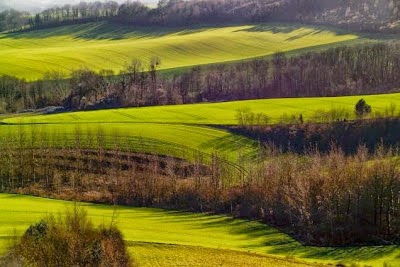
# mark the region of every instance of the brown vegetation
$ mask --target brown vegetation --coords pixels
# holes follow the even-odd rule
[[[275,54],[272,59],[259,59],[235,64],[204,67],[197,67],[179,74],[166,76],[159,73],[158,69],[161,63],[160,58],[154,57],[147,63],[134,59],[118,76],[112,76],[114,72],[104,70],[98,73],[87,69],[74,71],[70,80],[62,80],[62,74],[52,73],[46,75],[45,81],[29,83],[7,76],[0,77],[0,112],[17,111],[63,105],[68,110],[91,109],[140,106],[180,104],[264,98],[330,96],[396,92],[400,79],[400,62],[399,57],[400,45],[396,42],[352,47],[340,47],[321,52],[308,53],[300,56],[288,58],[282,53]]]
[[[13,262],[13,266],[31,266],[36,267],[49,266],[70,267],[68,266],[95,267],[104,267],[108,266],[119,267],[130,267],[134,265],[127,252],[125,242],[119,230],[113,224],[109,227],[102,226],[98,228],[94,227],[88,218],[86,212],[80,207],[74,206],[74,208],[66,210],[65,214],[57,218],[53,215],[46,218],[34,225],[30,226],[21,239],[10,251],[9,261]]]
[[[7,29],[11,30],[32,29],[101,20],[109,20],[131,25],[158,26],[180,26],[210,23],[245,23],[278,21],[303,22],[325,24],[367,31],[398,31],[398,22],[400,13],[398,0],[354,0],[350,1],[334,0],[202,0],[185,1],[181,0],[160,0],[156,8],[151,8],[137,1],[127,2],[120,4],[114,1],[98,2],[83,2],[73,5],[69,4],[47,9],[33,16],[26,12],[21,12],[10,10],[0,13],[0,31]]]
[[[85,150],[85,143],[94,146],[96,138],[80,134],[74,137],[80,146],[76,145],[74,149],[58,147],[38,136],[34,144],[40,144],[37,149],[30,149],[32,141],[18,135],[9,137],[8,142],[1,142],[0,187],[2,191],[31,193],[44,196],[55,196],[60,198],[129,205],[185,209],[196,211],[224,213],[239,217],[259,219],[282,228],[307,244],[327,245],[382,244],[398,243],[400,239],[400,171],[397,151],[378,147],[374,153],[370,153],[362,146],[352,155],[347,155],[340,149],[332,148],[324,154],[314,151],[300,155],[292,153],[284,153],[271,149],[265,151],[265,160],[249,164],[247,174],[232,170],[233,166],[228,164],[214,155],[208,163],[210,168],[205,170],[202,163],[189,164],[174,160],[162,168],[164,159],[150,156],[145,168],[133,168],[134,162],[122,152],[120,156],[115,156],[121,151],[127,150],[122,139],[109,153],[105,145],[99,146],[97,152]],[[29,133],[23,136],[34,136]]]
[[[264,114],[258,114],[254,113],[249,110],[238,110],[238,126],[225,127],[229,130],[236,134],[242,135],[258,141],[266,147],[271,146],[278,148],[281,152],[291,152],[304,154],[311,150],[315,150],[324,153],[329,152],[333,146],[340,148],[346,154],[355,154],[360,146],[364,146],[368,151],[372,153],[382,146],[386,148],[396,148],[400,146],[400,119],[396,112],[396,105],[392,104],[382,113],[376,112],[372,114],[360,116],[357,110],[355,112],[357,116],[355,117],[348,111],[343,109],[319,110],[315,112],[315,116],[308,118],[306,122],[301,115],[283,116],[279,119],[278,123],[274,125],[270,124],[264,124],[262,118],[269,118]]]

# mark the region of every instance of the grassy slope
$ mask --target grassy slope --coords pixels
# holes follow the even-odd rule
[[[265,99],[219,103],[150,107],[118,109],[68,113],[7,119],[3,122],[12,123],[42,123],[53,124],[76,123],[145,123],[205,125],[233,125],[237,123],[236,115],[239,108],[250,108],[252,112],[263,113],[271,117],[272,122],[276,121],[285,113],[288,115],[296,115],[303,114],[305,119],[314,116],[316,111],[323,110],[329,110],[333,108],[343,108],[353,113],[356,102],[362,98],[366,100],[372,107],[373,111],[385,112],[385,108],[389,107],[391,103],[395,104],[400,102],[400,93],[388,94],[359,96],[308,98]]]
[[[283,259],[276,257],[267,257],[257,254],[246,252],[240,252],[231,250],[219,249],[214,249],[197,246],[189,246],[168,244],[136,243],[132,242],[129,250],[140,266],[146,266],[150,267],[157,266],[208,266],[212,267],[217,266],[242,267],[244,266],[263,267],[300,267],[313,266],[316,264],[310,264],[298,262],[287,258]]]
[[[269,55],[278,51],[291,51],[299,49],[333,45],[344,42],[358,41],[358,36],[329,29],[309,26],[273,24],[259,25],[209,27],[186,29],[135,28],[105,23],[93,23],[89,24],[77,25],[21,33],[0,34],[0,73],[30,79],[41,78],[45,72],[52,70],[62,71],[67,73],[71,70],[84,66],[97,70],[106,68],[119,71],[125,63],[135,58],[146,60],[155,55],[161,57],[163,62],[162,68],[166,69],[213,63],[239,60]]]
[[[39,138],[44,132],[49,140],[55,140],[55,144],[67,146],[73,145],[74,137],[79,130],[81,134],[91,133],[95,143],[99,126],[105,137],[105,146],[112,147],[121,143],[113,142],[122,136],[123,147],[137,152],[154,153],[192,160],[197,156],[198,152],[205,154],[204,160],[208,160],[213,152],[217,152],[221,156],[232,162],[236,163],[240,155],[252,158],[256,153],[257,147],[255,142],[245,137],[234,135],[226,131],[207,127],[176,124],[170,124],[138,123],[132,124],[126,123],[74,125],[76,124],[61,124],[39,125],[23,125],[22,127],[18,125],[0,125],[0,138],[12,135],[19,135],[20,132],[28,141],[33,130]]]
[[[396,247],[348,248],[324,248],[304,247],[286,235],[272,228],[257,222],[251,222],[243,220],[234,220],[224,216],[210,216],[199,214],[186,213],[144,208],[133,208],[117,207],[117,222],[130,246],[130,250],[137,259],[146,266],[216,266],[215,263],[220,263],[224,266],[242,266],[254,262],[254,266],[303,266],[286,261],[282,262],[269,258],[259,257],[253,253],[278,257],[293,257],[310,262],[316,262],[348,261],[380,266],[385,262],[397,267],[400,262],[400,250]],[[4,250],[7,244],[7,239],[16,229],[20,234],[31,224],[50,212],[59,212],[70,203],[61,201],[17,195],[0,194],[0,250]],[[110,223],[114,208],[108,206],[89,204],[82,204],[88,211],[91,218],[98,223]],[[253,254],[243,253],[238,254],[239,251]]]
[[[2,120],[8,125],[0,126],[0,136],[15,133],[22,128],[17,124],[29,124],[24,126],[28,129],[33,125],[40,130],[50,133],[59,133],[62,140],[65,136],[72,135],[75,131],[77,126],[81,126],[84,131],[96,132],[100,125],[110,140],[119,135],[129,137],[131,143],[130,148],[143,152],[151,152],[191,159],[193,154],[188,152],[195,150],[209,154],[216,151],[235,163],[240,155],[252,157],[256,154],[257,148],[256,143],[244,137],[234,135],[224,130],[211,128],[210,125],[227,125],[236,123],[237,109],[247,107],[256,112],[261,112],[266,114],[276,121],[284,113],[297,116],[302,113],[306,120],[317,111],[322,109],[339,108],[345,108],[351,113],[354,109],[354,105],[360,98],[364,98],[372,106],[373,110],[383,112],[390,104],[400,101],[400,94],[389,94],[387,95],[353,96],[349,97],[319,98],[278,99],[256,100],[206,104],[153,107],[93,111],[10,118]]]
[[[398,247],[325,248],[304,247],[287,236],[267,226],[252,222],[232,220],[222,216],[208,216],[150,209],[140,209],[120,208],[118,221],[132,247],[132,251],[143,251],[144,255],[137,255],[140,262],[152,266],[158,263],[168,265],[179,264],[169,262],[175,257],[179,259],[186,256],[188,251],[193,251],[188,261],[189,265],[215,260],[222,261],[226,258],[234,260],[239,267],[241,259],[252,263],[254,255],[235,256],[224,250],[222,258],[217,258],[215,250],[202,250],[199,246],[204,247],[255,252],[267,255],[290,256],[309,261],[345,261],[366,263],[375,266],[382,266],[383,262],[388,262],[394,266],[400,265],[400,251]],[[57,131],[72,133],[76,125],[81,123],[86,127],[94,131],[101,124],[111,137],[114,129],[119,128],[121,134],[133,137],[154,138],[158,146],[148,148],[153,152],[165,147],[165,142],[181,145],[209,152],[215,149],[225,151],[233,157],[237,154],[238,144],[248,144],[247,151],[255,151],[256,147],[251,145],[251,141],[228,133],[224,131],[206,127],[205,124],[234,124],[236,111],[239,107],[250,107],[253,111],[265,113],[277,118],[283,113],[303,113],[306,117],[312,115],[315,110],[334,107],[344,107],[353,110],[355,102],[364,97],[374,110],[384,110],[390,103],[399,101],[400,94],[385,95],[329,98],[280,99],[245,101],[226,103],[140,108],[71,113],[23,118],[8,118],[4,122],[17,124],[0,126],[0,133],[11,134],[30,125],[21,127],[19,123],[32,123],[50,133]],[[64,202],[39,199],[21,196],[0,195],[0,239],[11,232],[15,226],[21,231],[30,223],[36,220],[46,212],[56,211],[63,206]],[[111,207],[88,205],[91,215],[99,221],[110,221]],[[143,245],[139,242],[161,243],[161,245],[147,244]],[[266,259],[265,266],[274,266]],[[206,260],[202,258],[201,254],[207,254]],[[172,248],[168,244],[181,245]],[[155,251],[157,256],[151,256]],[[144,141],[139,138],[138,142]]]

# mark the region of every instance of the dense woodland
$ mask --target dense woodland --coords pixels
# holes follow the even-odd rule
[[[173,75],[164,75],[158,70],[163,61],[155,56],[147,63],[135,59],[116,77],[113,72],[105,70],[97,72],[87,69],[82,69],[72,72],[70,80],[64,80],[62,73],[55,72],[46,74],[44,80],[30,83],[11,77],[0,77],[0,112],[13,112],[32,109],[38,109],[50,106],[63,106],[67,110],[91,109],[174,104],[178,104],[281,97],[304,97],[350,95],[394,92],[400,87],[400,43],[382,43],[359,46],[332,48],[326,51],[309,53],[300,56],[288,57],[282,53],[275,54],[271,59],[256,59],[251,61],[226,65],[219,65],[203,67],[195,67],[187,71]]]
[[[129,1],[122,4],[113,1],[99,2],[84,2],[74,5],[66,5],[47,9],[37,14],[31,15],[26,13],[10,10],[0,13],[0,30],[15,30],[47,27],[105,19],[131,25],[190,26],[194,24],[215,23],[263,22],[278,21],[303,22],[336,25],[359,30],[380,31],[398,31],[398,26],[400,2],[396,0],[295,0],[193,0],[189,1],[179,0],[160,0],[156,8],[151,8],[137,1]]]
[[[342,150],[333,147],[325,153],[309,152],[304,156],[293,153],[284,153],[269,147],[248,165],[248,172],[241,172],[216,155],[200,155],[191,163],[173,158],[165,158],[156,155],[134,154],[135,144],[115,133],[114,138],[106,138],[104,130],[93,131],[77,128],[74,135],[61,135],[54,132],[50,135],[44,126],[33,127],[15,126],[19,129],[6,133],[0,140],[0,191],[25,193],[69,199],[128,205],[182,209],[195,211],[224,213],[239,217],[259,219],[285,230],[306,244],[327,245],[372,244],[397,244],[400,240],[400,172],[397,150],[378,147],[374,153],[370,153],[361,145],[352,156],[346,156]]]

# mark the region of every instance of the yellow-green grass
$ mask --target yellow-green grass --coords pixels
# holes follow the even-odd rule
[[[130,245],[131,254],[144,266],[214,266],[214,262],[227,266],[241,266],[254,262],[254,266],[275,266],[301,266],[289,261],[281,262],[269,257],[289,257],[308,262],[339,262],[367,264],[373,266],[382,266],[386,263],[396,266],[400,265],[400,248],[395,246],[347,248],[320,248],[303,246],[288,236],[268,226],[259,223],[232,219],[222,216],[209,216],[152,209],[118,207],[118,223]],[[4,136],[15,134],[24,129],[35,127],[51,134],[58,132],[67,136],[73,134],[77,125],[81,125],[84,131],[96,131],[100,124],[109,137],[113,137],[113,132],[119,135],[128,136],[136,140],[135,144],[141,143],[142,139],[154,141],[156,146],[145,148],[154,152],[168,144],[190,147],[209,153],[214,150],[226,150],[228,154],[237,155],[238,144],[245,144],[249,152],[257,149],[248,139],[236,136],[222,130],[210,128],[206,125],[234,124],[237,109],[247,107],[256,112],[263,112],[277,120],[284,112],[288,114],[303,114],[306,118],[312,116],[317,109],[344,108],[352,111],[356,102],[363,97],[376,110],[382,111],[392,103],[398,102],[400,94],[379,95],[326,98],[280,99],[243,101],[224,103],[125,109],[70,113],[22,118],[11,118],[3,120],[10,124],[0,126],[0,133]],[[5,248],[8,238],[12,233],[14,228],[20,233],[31,223],[35,222],[47,212],[56,212],[65,206],[67,202],[20,196],[1,194],[0,199],[0,250]],[[97,222],[109,222],[113,211],[111,207],[91,204],[84,204],[92,218]],[[267,256],[261,258],[256,255]]]
[[[306,120],[314,116],[317,111],[342,108],[353,114],[355,104],[361,98],[365,99],[372,107],[373,111],[383,112],[393,103],[400,102],[400,94],[394,94],[322,98],[295,98],[240,101],[221,103],[134,108],[80,112],[10,118],[2,120],[5,125],[0,125],[0,136],[14,135],[19,131],[24,131],[29,134],[30,130],[33,126],[38,132],[43,131],[51,135],[56,135],[62,140],[66,140],[65,136],[72,136],[79,126],[83,132],[92,132],[95,136],[100,126],[104,132],[109,143],[113,142],[115,136],[123,136],[130,140],[130,148],[139,152],[148,152],[174,156],[193,160],[193,152],[199,151],[208,155],[217,152],[231,161],[236,163],[241,155],[253,159],[257,152],[257,143],[245,137],[233,134],[223,129],[211,128],[220,125],[233,125],[237,123],[237,109],[248,108],[254,112],[260,112],[270,116],[272,123],[278,121],[283,114],[299,116],[301,113]]]
[[[117,72],[121,70],[126,62],[130,62],[134,58],[141,59],[147,61],[153,56],[159,56],[162,60],[162,69],[168,69],[223,62],[234,61],[270,55],[278,51],[287,52],[304,49],[314,50],[318,48],[346,43],[359,42],[361,38],[357,35],[322,27],[298,25],[272,24],[233,26],[215,26],[180,29],[156,28],[137,28],[118,25],[103,22],[69,26],[19,33],[0,34],[0,74],[6,74],[30,80],[41,78],[47,71],[60,71],[67,74],[72,70],[84,66],[95,70],[106,69],[111,69]]]
[[[398,267],[400,263],[400,248],[395,246],[377,247],[343,248],[328,248],[306,247],[279,231],[262,223],[236,219],[222,216],[177,212],[158,209],[122,207],[117,207],[116,221],[129,245],[129,250],[138,261],[146,266],[219,266],[212,263],[220,263],[224,266],[305,266],[289,261],[284,262],[267,257],[289,258],[311,263],[318,262],[324,263],[333,262],[354,262],[376,266],[382,266],[385,262]],[[36,222],[46,214],[62,212],[65,207],[72,204],[68,202],[18,195],[0,194],[0,250],[4,252],[14,231],[20,234],[31,224]],[[95,223],[110,223],[115,209],[111,206],[82,203],[82,207],[86,208],[90,217]]]
[[[223,266],[228,267],[241,267],[245,266],[260,267],[300,267],[323,266],[320,264],[304,263],[288,258],[280,259],[282,258],[267,256],[246,252],[240,252],[232,250],[220,249],[215,249],[196,246],[189,246],[169,244],[161,244],[136,242],[131,242],[130,245],[129,250],[132,256],[141,267],[168,266],[168,267],[183,266],[188,266],[192,267],[196,266],[207,267]]]
[[[257,148],[257,143],[245,137],[233,134],[227,131],[203,126],[176,124],[136,123],[101,123],[85,124],[61,123],[57,124],[41,125],[42,124],[29,125],[0,125],[0,138],[16,137],[21,136],[30,144],[32,132],[36,135],[36,140],[43,139],[50,140],[51,144],[56,147],[68,147],[75,146],[74,142],[77,135],[86,136],[90,135],[92,138],[88,141],[86,137],[82,138],[82,147],[87,148],[95,148],[99,134],[104,135],[104,142],[101,144],[111,149],[127,149],[131,151],[138,152],[151,153],[176,157],[189,160],[198,159],[198,156],[202,156],[205,163],[209,162],[213,153],[218,153],[219,156],[233,163],[237,163],[240,157],[244,159],[251,159],[256,156]],[[40,142],[35,142],[39,146]]]
[[[271,118],[271,122],[277,122],[285,114],[290,116],[293,115],[299,116],[301,113],[305,119],[310,119],[315,116],[317,112],[323,110],[328,111],[332,109],[342,109],[347,110],[350,114],[354,114],[355,105],[360,99],[364,99],[372,106],[372,110],[383,113],[392,104],[400,103],[400,93],[394,93],[392,94],[354,96],[311,98],[289,98],[273,99],[253,100],[218,103],[196,104],[187,105],[165,106],[119,109],[79,112],[55,114],[56,115],[44,115],[25,117],[12,118],[3,120],[3,122],[13,124],[25,123],[38,124],[66,124],[89,123],[118,123],[133,124],[137,123],[162,124],[211,125],[233,125],[237,124],[237,113],[239,109],[247,108],[256,113],[261,113],[265,114]],[[396,112],[400,111],[399,105]]]

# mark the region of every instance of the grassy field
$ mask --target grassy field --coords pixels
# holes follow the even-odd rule
[[[153,56],[159,56],[162,60],[162,69],[169,69],[221,62],[233,61],[270,55],[278,51],[288,52],[305,49],[314,50],[322,47],[361,41],[359,36],[321,27],[295,25],[273,24],[235,26],[205,27],[182,29],[154,28],[136,28],[106,23],[89,23],[91,24],[76,25],[29,32],[0,34],[0,74],[6,74],[30,80],[42,78],[44,73],[51,71],[61,71],[67,74],[72,70],[84,66],[95,70],[106,69],[111,69],[117,72],[122,69],[125,63],[137,58],[146,61]]]
[[[6,138],[9,136],[23,136],[28,143],[32,132],[35,132],[38,137],[43,136],[57,146],[70,147],[74,145],[75,138],[78,134],[82,136],[91,135],[95,143],[97,132],[101,131],[105,139],[103,144],[112,149],[116,146],[135,152],[153,153],[181,158],[193,161],[200,152],[207,163],[211,156],[215,151],[220,156],[233,163],[237,163],[239,156],[251,159],[256,155],[257,149],[256,142],[242,136],[235,135],[227,131],[203,126],[176,124],[136,123],[132,124],[126,123],[81,124],[65,123],[56,124],[44,125],[40,124],[34,125],[0,125],[0,138]],[[82,142],[83,147],[92,148],[91,144],[85,145],[86,140],[83,137]]]
[[[389,105],[400,101],[400,94],[388,94],[386,95],[353,96],[347,97],[276,99],[241,101],[221,103],[170,106],[135,108],[81,112],[8,118],[1,120],[6,124],[0,126],[0,136],[13,135],[20,131],[29,132],[33,126],[39,131],[55,135],[64,141],[75,134],[78,126],[81,131],[95,133],[101,127],[111,144],[115,137],[122,136],[128,138],[131,148],[139,152],[148,152],[174,156],[189,159],[193,158],[193,152],[199,151],[208,155],[217,152],[231,161],[237,163],[239,156],[252,159],[256,156],[258,148],[257,143],[242,136],[235,135],[222,129],[214,128],[219,125],[233,125],[237,123],[236,115],[239,108],[249,108],[254,112],[261,112],[271,117],[271,123],[277,122],[283,114],[298,116],[302,114],[306,120],[312,117],[320,110],[328,110],[332,108],[342,108],[353,114],[355,103],[363,97],[372,107],[373,111],[384,112]],[[400,113],[400,108],[396,111]]]
[[[346,110],[353,115],[355,105],[362,97],[365,101],[372,106],[372,111],[384,112],[390,105],[400,103],[400,93],[393,94],[356,96],[334,97],[310,98],[292,98],[255,100],[200,104],[135,108],[64,113],[52,115],[42,115],[30,117],[21,117],[6,119],[2,122],[16,124],[22,123],[43,124],[110,123],[146,123],[169,124],[204,125],[233,125],[237,124],[237,110],[244,108],[249,108],[252,112],[265,114],[270,117],[272,123],[279,121],[283,114],[299,116],[301,113],[306,121],[322,110],[328,111],[333,108]],[[397,112],[400,112],[400,106],[397,106]]]
[[[305,247],[288,236],[264,224],[242,220],[235,220],[228,217],[178,212],[157,209],[117,207],[116,218],[117,225],[122,231],[129,245],[129,249],[135,259],[145,266],[289,266],[306,266],[305,264],[295,263],[287,258],[313,263],[344,262],[354,262],[376,266],[383,266],[384,262],[398,267],[400,263],[400,248],[394,246],[361,248],[327,248]],[[49,213],[57,213],[72,203],[66,202],[18,195],[0,194],[0,250],[4,252],[7,246],[9,238],[14,232],[21,233],[30,225]],[[90,217],[97,223],[110,223],[114,208],[109,206],[90,204],[82,204],[88,211]]]
[[[248,263],[252,266],[304,266],[304,264],[288,261],[285,257],[293,258],[310,263],[351,262],[381,267],[385,263],[395,266],[400,266],[400,250],[399,246],[339,248],[328,248],[306,247],[281,232],[260,223],[241,220],[235,220],[222,216],[210,216],[153,209],[118,207],[118,224],[125,236],[132,254],[143,266],[197,266],[242,266]],[[85,132],[94,132],[101,126],[111,143],[117,135],[128,137],[137,150],[190,158],[184,147],[210,154],[215,151],[227,154],[230,160],[235,161],[242,152],[253,156],[257,151],[257,145],[249,139],[235,135],[212,126],[235,124],[237,109],[246,107],[255,112],[264,112],[276,121],[283,113],[292,114],[303,114],[306,119],[311,117],[318,110],[334,108],[343,108],[353,113],[355,103],[362,97],[371,105],[373,110],[382,112],[392,103],[397,103],[400,99],[400,94],[325,98],[279,99],[244,101],[208,104],[135,108],[57,114],[10,118],[5,118],[0,126],[0,137],[17,134],[22,131],[35,127],[39,131],[58,136],[60,144],[69,138],[76,130],[77,125]],[[68,202],[21,196],[0,194],[0,250],[4,250],[9,236],[15,228],[20,233],[31,223],[35,222],[46,213],[60,211]],[[92,218],[98,223],[109,222],[113,212],[112,207],[89,204],[84,204]],[[285,258],[282,262],[270,257]]]

